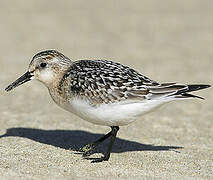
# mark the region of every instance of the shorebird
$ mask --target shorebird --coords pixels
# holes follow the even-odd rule
[[[5,90],[9,91],[22,84],[33,79],[36,79],[42,82],[48,89],[51,96],[55,103],[64,109],[80,117],[85,120],[95,124],[107,126],[111,127],[111,131],[107,134],[96,141],[86,145],[81,148],[84,157],[91,155],[93,150],[102,142],[109,137],[110,141],[107,152],[100,158],[93,161],[96,162],[107,161],[110,157],[111,150],[120,126],[127,125],[134,121],[140,116],[167,102],[175,100],[195,98],[203,99],[203,98],[189,93],[191,92],[210,87],[210,85],[198,84],[189,85],[173,83],[159,83],[139,73],[135,70],[122,64],[107,60],[81,60],[73,61],[61,53],[55,50],[46,50],[35,55],[30,62],[27,72],[8,86]]]

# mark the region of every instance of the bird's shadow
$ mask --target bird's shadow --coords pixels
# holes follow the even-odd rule
[[[100,134],[96,134],[85,131],[75,130],[45,130],[41,129],[25,128],[19,127],[17,128],[13,128],[7,129],[7,132],[3,135],[0,136],[0,138],[11,137],[21,137],[30,139],[41,143],[46,144],[65,149],[70,149],[75,151],[80,152],[80,148],[84,145],[94,141],[104,135]],[[125,152],[130,151],[172,151],[170,150],[177,152],[176,149],[181,149],[184,147],[174,146],[157,146],[149,144],[143,144],[133,141],[131,141],[119,138],[116,138],[116,140],[112,150],[112,152],[117,153]],[[102,152],[103,152],[104,144],[108,142],[104,142],[98,149]]]

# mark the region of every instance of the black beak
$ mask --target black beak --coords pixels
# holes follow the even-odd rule
[[[17,87],[22,84],[26,82],[31,80],[33,76],[28,70],[26,73],[22,75],[22,76],[12,83],[7,87],[6,86],[5,91],[9,92],[10,91],[16,87]]]

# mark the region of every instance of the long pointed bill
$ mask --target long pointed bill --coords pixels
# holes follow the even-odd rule
[[[26,73],[22,75],[22,76],[12,83],[7,87],[6,86],[5,91],[8,91],[6,92],[10,91],[16,87],[17,87],[22,84],[26,82],[31,80],[33,76],[28,70]]]

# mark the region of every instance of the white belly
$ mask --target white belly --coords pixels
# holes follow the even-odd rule
[[[68,111],[73,113],[85,120],[95,124],[110,126],[119,126],[126,125],[132,122],[137,119],[137,117],[142,115],[152,110],[162,104],[166,102],[167,101],[151,100],[146,100],[142,102],[141,101],[135,102],[128,101],[111,104],[105,104],[97,106],[91,106],[87,101],[73,98],[70,102],[63,106],[62,107]]]

